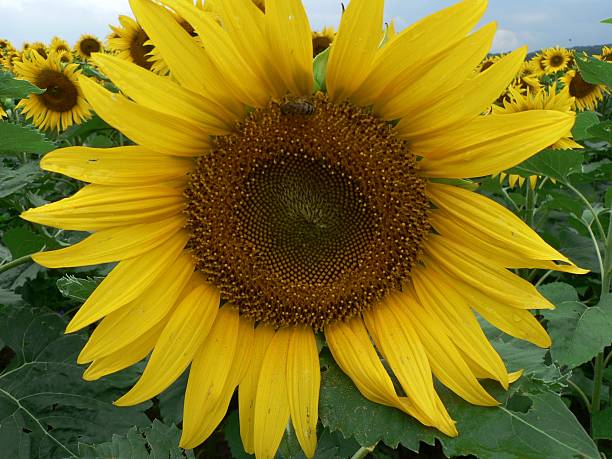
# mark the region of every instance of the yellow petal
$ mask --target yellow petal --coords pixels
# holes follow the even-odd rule
[[[158,339],[163,327],[164,323],[160,323],[148,331],[133,342],[111,354],[95,359],[83,374],[83,378],[88,381],[92,381],[126,368],[140,361],[146,357],[153,348]]]
[[[276,332],[267,348],[260,371],[255,400],[254,437],[254,446],[255,454],[258,459],[274,459],[284,432],[289,420],[290,412],[287,383],[287,365],[288,349],[292,328],[283,328]]]
[[[438,265],[458,279],[489,296],[518,309],[553,309],[554,305],[541,295],[532,284],[502,267],[493,265],[489,259],[485,258],[446,238],[432,234],[426,242],[426,252]]]
[[[317,444],[317,435],[318,409],[320,382],[320,369],[318,351],[313,329],[302,327],[294,327],[289,342],[287,362],[287,384],[289,404],[292,422],[299,442],[307,458],[313,458]]]
[[[558,265],[549,260],[533,259],[514,245],[508,242],[494,239],[474,229],[466,222],[456,218],[444,210],[438,209],[430,215],[430,222],[437,232],[446,238],[463,245],[470,250],[486,257],[493,263],[508,268],[530,268],[549,269],[578,274],[583,274],[589,271],[578,268],[572,264]]]
[[[180,233],[154,249],[140,256],[121,261],[106,277],[77,312],[66,328],[67,334],[76,331],[98,320],[134,300],[147,291],[154,281],[159,281],[158,277],[170,266],[174,263],[182,252],[188,240],[188,235]]]
[[[468,77],[478,63],[467,59],[464,65],[458,66],[456,61],[460,54],[464,60],[469,54],[469,50],[464,46],[475,38],[466,40],[466,36],[479,20],[486,8],[486,0],[468,0],[456,4],[426,17],[402,31],[396,38],[378,52],[372,64],[372,70],[357,92],[355,100],[366,105],[373,103],[380,114],[388,112],[391,117],[394,111],[392,98],[406,94],[407,87],[412,81],[421,79],[423,73],[430,73],[433,67],[437,68],[426,80],[432,85],[445,92],[451,90]],[[485,46],[483,58],[490,47],[491,34],[495,30],[487,30],[487,37],[478,48],[477,54]],[[433,75],[439,75],[447,86],[439,86]],[[440,95],[428,88],[424,87],[428,94]],[[415,97],[419,98],[423,95],[415,91],[411,91]],[[443,66],[448,69],[446,75],[442,70]],[[452,77],[454,71],[459,73]]]
[[[146,69],[128,61],[110,55],[97,53],[92,59],[107,77],[126,95],[138,104],[159,112],[168,114],[196,124],[204,131],[214,135],[224,135],[228,133],[235,118],[231,113],[213,101],[204,97],[177,84],[170,78],[158,75]]]
[[[153,42],[170,69],[172,75],[181,85],[194,92],[201,94],[214,101],[235,115],[239,119],[243,111],[242,106],[229,89],[223,77],[213,64],[205,51],[178,23],[171,13],[164,8],[148,0],[130,0],[130,5],[139,22]]]
[[[208,57],[222,76],[227,87],[231,90],[235,97],[245,104],[252,107],[264,107],[268,102],[271,96],[266,90],[265,82],[261,81],[245,60],[233,42],[228,32],[215,21],[214,17],[185,2],[178,0],[162,0],[162,2],[173,9],[193,26],[195,30],[205,43],[205,50]]]
[[[193,265],[189,255],[183,254],[161,274],[160,278],[139,297],[127,305],[107,315],[96,328],[78,357],[78,363],[84,363],[109,354],[134,341],[161,321],[167,321],[166,315],[175,308],[178,298],[193,273]]]
[[[268,40],[272,45],[269,49],[277,68],[285,82],[286,87],[293,95],[311,95],[313,82],[313,73],[312,56],[313,52],[312,41],[312,33],[308,19],[301,0],[266,0],[266,12],[265,16]]]
[[[27,210],[21,214],[21,218],[32,222],[69,230],[95,231],[125,225],[154,221],[174,216],[180,213],[186,203],[181,190],[162,186],[136,187],[111,187],[93,184],[86,186],[70,197],[40,207]]]
[[[250,454],[254,454],[254,428],[255,410],[256,392],[262,363],[269,344],[275,333],[273,328],[264,324],[260,324],[255,330],[254,337],[254,345],[249,351],[249,359],[250,363],[248,371],[244,379],[240,384],[239,389],[239,407],[240,429],[241,437],[245,451]]]
[[[401,318],[402,323],[407,322],[411,323],[418,332],[420,340],[425,350],[433,372],[439,381],[470,403],[485,406],[496,406],[499,402],[489,395],[478,382],[456,347],[446,333],[447,331],[437,318],[426,310],[416,299],[412,290],[407,290],[399,294],[391,295],[386,303],[396,316]]]
[[[238,50],[250,67],[266,85],[268,93],[276,99],[282,98],[289,90],[280,75],[271,51],[274,47],[269,43],[266,33],[265,16],[252,0],[226,0],[216,5],[224,27],[228,32]]]
[[[41,168],[48,171],[60,173],[79,180],[102,185],[125,186],[153,185],[165,181],[180,179],[187,180],[187,174],[195,167],[192,159],[175,157],[153,152],[140,146],[133,146],[110,148],[94,148],[78,146],[59,149],[44,156],[40,164]]]
[[[338,32],[331,48],[327,69],[326,84],[329,96],[332,101],[338,102],[350,97],[368,74],[382,38],[382,24],[384,0],[351,0],[345,12],[343,13]]]
[[[537,260],[552,260],[572,264],[570,260],[561,254],[548,244],[534,231],[513,213],[501,205],[486,197],[474,192],[450,185],[434,183],[429,183],[427,189],[428,195],[435,205],[454,218],[458,225],[468,228],[470,232],[478,237],[493,240],[500,246]]]
[[[233,393],[247,367],[248,347],[252,345],[253,331],[251,323],[240,319],[237,309],[227,304],[219,310],[214,324],[204,342],[198,350],[191,366],[184,404],[183,430],[180,443],[182,448],[192,448],[204,441],[214,430],[226,412]]]
[[[80,78],[80,83],[87,98],[98,115],[109,124],[138,144],[160,153],[179,156],[199,156],[209,149],[211,145],[209,136],[212,132],[206,132],[196,123],[175,117],[166,113],[151,109],[130,101],[123,95],[112,93],[101,86],[86,78]]]
[[[177,306],[175,310],[171,313],[157,342],[155,348],[139,381],[128,393],[114,403],[119,406],[126,406],[138,404],[155,396],[163,391],[179,377],[191,362],[196,352],[201,346],[209,332],[215,319],[220,304],[220,293],[216,287],[207,284],[202,280],[201,285],[192,290]]]
[[[412,280],[418,299],[431,314],[435,314],[440,325],[446,328],[446,335],[456,343],[457,347],[482,367],[488,377],[496,379],[506,388],[508,387],[508,374],[501,358],[488,340],[471,310],[466,300],[445,283],[446,274],[430,266],[424,267],[414,267],[412,275]]]
[[[389,301],[399,301],[394,298],[398,293],[394,292],[387,295],[384,301],[378,304],[372,309],[364,314],[364,321],[378,349],[389,364],[408,397],[431,421],[432,425],[443,431],[454,425],[445,409],[439,410],[438,397],[433,384],[433,378],[428,358],[420,338],[412,324],[405,314],[398,314],[387,305]]]
[[[430,177],[461,178],[476,177],[494,174],[500,170],[508,169],[525,160],[552,144],[573,126],[575,116],[564,112],[543,110],[532,110],[513,114],[487,116],[478,118],[461,128],[421,142],[416,142],[413,146],[415,152],[425,157],[419,164],[423,174]],[[431,154],[435,149],[435,157]]]
[[[437,138],[446,133],[450,128],[462,126],[467,122],[483,113],[501,94],[515,76],[523,62],[527,51],[526,47],[522,47],[505,56],[485,71],[466,81],[452,91],[411,116],[402,119],[396,128],[398,135],[412,143],[417,143],[430,137]],[[415,147],[415,151],[420,153],[420,148]]]
[[[434,101],[438,100],[453,91],[469,77],[473,75],[474,68],[487,53],[490,48],[495,30],[495,24],[489,24],[473,34],[465,38],[440,56],[436,58],[437,63],[424,63],[425,70],[421,71],[416,68],[399,74],[378,96],[369,98],[374,102],[374,111],[380,116],[386,119],[396,119],[415,116]],[[405,59],[402,61],[412,63],[412,59]],[[388,71],[388,66],[381,66],[384,70]],[[370,84],[372,88],[375,84],[373,80]]]
[[[183,216],[178,216],[156,222],[139,224],[112,228],[95,233],[78,243],[58,250],[43,252],[33,255],[33,260],[40,265],[51,268],[86,266],[118,261],[138,256],[153,249],[167,240],[178,232],[185,224]]]

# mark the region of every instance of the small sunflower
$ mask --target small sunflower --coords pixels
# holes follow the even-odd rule
[[[612,62],[612,47],[604,46],[603,45],[601,55],[597,55],[593,56],[600,60],[605,61]]]
[[[53,37],[50,46],[50,50],[58,54],[65,52],[71,53],[71,48],[68,42],[65,40],[61,38],[56,36],[57,37]]]
[[[500,60],[500,56],[498,55],[491,55],[493,56],[488,56],[484,59],[481,62],[476,68],[476,71],[479,73],[483,72],[492,66],[498,61]]]
[[[150,70],[153,64],[150,58],[150,55],[154,47],[150,42],[149,37],[142,27],[133,19],[127,16],[122,15],[118,17],[121,27],[111,26],[114,36],[109,36],[108,41],[110,50],[117,54],[117,57],[128,62],[132,62],[143,68]]]
[[[534,110],[502,116],[479,116],[516,76],[527,50],[515,50],[475,77],[474,69],[490,49],[496,26],[491,23],[470,34],[486,10],[486,0],[465,0],[409,27],[381,47],[384,1],[352,0],[344,13],[327,62],[326,92],[313,93],[312,31],[300,0],[267,0],[265,13],[251,3],[239,0],[218,2],[222,24],[183,0],[131,0],[134,14],[169,66],[173,79],[162,77],[114,56],[98,54],[92,59],[125,95],[115,94],[84,78],[82,85],[97,114],[138,144],[110,149],[71,147],[46,155],[40,166],[90,183],[73,197],[24,212],[26,220],[70,230],[90,230],[94,234],[72,247],[35,255],[36,261],[50,268],[119,262],[73,318],[66,330],[72,333],[102,319],[77,360],[90,365],[84,378],[96,379],[132,365],[151,353],[139,382],[115,403],[120,406],[137,404],[162,392],[191,365],[185,398],[181,445],[190,449],[205,440],[223,419],[237,386],[242,444],[260,459],[273,458],[290,419],[306,457],[312,458],[316,449],[320,368],[315,332],[320,332],[336,361],[366,398],[398,409],[454,437],[457,428],[435,390],[434,377],[469,402],[490,407],[498,404],[476,379],[489,376],[506,387],[514,379],[482,332],[472,309],[501,330],[546,348],[551,340],[529,309],[554,307],[531,285],[508,268],[530,267],[584,273],[504,207],[477,193],[442,183],[438,179],[477,177],[514,166],[565,135],[575,120],[571,114],[552,110]],[[188,21],[206,44],[201,48],[176,21],[169,8]],[[382,355],[403,389],[399,394],[378,355]]]
[[[103,45],[101,41],[96,37],[92,35],[88,34],[83,34],[75,45],[75,52],[84,60],[88,60],[92,53],[101,52],[103,49]]]
[[[0,119],[1,119],[7,116],[7,114],[5,110],[4,109],[0,103]]]
[[[16,50],[12,44],[9,40],[5,39],[0,39],[0,53]]]
[[[529,61],[533,66],[535,70],[537,76],[541,76],[545,74],[546,72],[546,68],[544,62],[545,57],[544,53],[549,50],[544,50],[539,53],[538,53]]]
[[[29,52],[35,51],[36,52],[45,59],[47,56],[47,47],[44,43],[40,42],[35,42],[31,44],[31,45],[28,49]]]
[[[584,79],[578,70],[570,70],[560,79],[564,86],[563,92],[566,92],[569,96],[574,97],[574,101],[575,107],[579,110],[595,110],[599,102],[603,100],[605,94],[609,92],[605,85],[593,84],[586,81]]]
[[[33,52],[29,59],[14,64],[16,76],[29,81],[46,92],[40,94],[30,94],[28,98],[20,101],[17,106],[40,129],[63,130],[74,124],[79,124],[90,116],[90,107],[84,97],[77,79],[80,73],[76,64],[61,65],[60,58],[56,53],[50,53],[46,59],[37,53]]]
[[[543,65],[546,73],[550,74],[565,70],[570,67],[573,61],[573,53],[565,48],[556,47],[554,48],[550,48],[543,52],[541,65]]]
[[[312,35],[313,57],[314,57],[327,49],[332,43],[334,39],[335,35],[335,31],[333,27],[325,27],[320,31],[314,31]]]

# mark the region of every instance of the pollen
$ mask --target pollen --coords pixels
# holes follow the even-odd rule
[[[399,288],[419,259],[423,242],[429,232],[429,202],[425,194],[425,180],[418,175],[416,159],[406,144],[395,136],[391,126],[366,110],[347,103],[333,104],[322,93],[308,98],[287,98],[251,112],[232,134],[216,138],[214,151],[200,158],[186,189],[188,230],[191,235],[189,246],[197,268],[207,280],[219,288],[224,298],[236,305],[243,316],[278,327],[303,324],[319,329],[335,321],[348,319],[371,307],[392,288]]]

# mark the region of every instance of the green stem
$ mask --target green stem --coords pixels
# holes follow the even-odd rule
[[[544,280],[550,275],[556,271],[553,270],[549,270],[545,273],[544,273],[536,283],[535,286],[536,288],[541,285]]]
[[[0,266],[0,274],[13,268],[26,263],[32,261],[32,255],[34,254],[30,254],[16,259],[12,261]]]
[[[599,234],[600,232],[600,236],[604,241],[606,238],[606,234],[596,212],[586,197],[577,189],[567,182],[561,182],[576,194],[585,204],[589,210],[592,214],[595,222],[598,228]]]
[[[532,190],[528,178],[525,180],[526,192],[526,207],[525,212],[526,210],[525,222],[530,226],[528,227],[534,228],[535,207],[536,195],[535,190]]]
[[[377,443],[373,445],[368,447],[362,447],[350,458],[353,459],[362,459],[366,457],[369,453],[373,452],[376,447]]]
[[[578,385],[569,379],[568,378],[567,382],[570,387],[575,393],[579,395],[579,397],[584,404],[588,412],[590,413],[591,409],[591,403],[587,396]]]

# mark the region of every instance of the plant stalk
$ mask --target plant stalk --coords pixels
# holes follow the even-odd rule
[[[18,266],[32,261],[32,255],[34,254],[29,254],[22,257],[16,259],[12,261],[0,266],[0,274],[3,274],[2,273]]]

